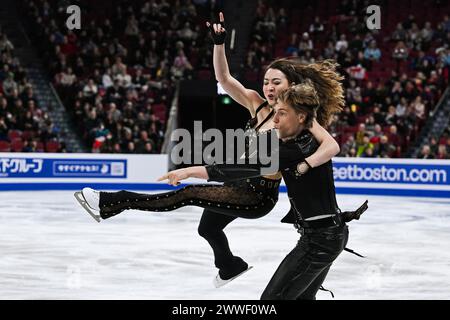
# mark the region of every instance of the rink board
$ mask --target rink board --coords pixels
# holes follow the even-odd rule
[[[173,189],[165,183],[158,183],[156,180],[168,171],[168,155],[92,154],[30,153],[0,153],[0,191],[35,190],[78,190],[86,186],[101,189],[164,190]],[[337,193],[400,196],[416,196],[450,198],[450,160],[389,159],[349,158],[333,158],[333,169]],[[187,183],[202,183],[197,179],[189,179]],[[280,192],[287,192],[284,182],[280,188]]]

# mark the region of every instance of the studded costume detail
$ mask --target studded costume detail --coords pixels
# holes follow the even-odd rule
[[[262,178],[255,178],[248,181],[241,181],[230,183],[223,185],[192,185],[184,187],[178,190],[162,194],[153,195],[136,193],[127,191],[112,192],[100,192],[100,214],[103,219],[107,219],[124,211],[130,209],[150,211],[159,211],[174,210],[187,205],[193,205],[213,210],[218,213],[250,219],[256,219],[268,213],[276,202],[278,198],[278,189],[279,181]]]

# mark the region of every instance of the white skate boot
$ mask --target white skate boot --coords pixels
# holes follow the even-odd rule
[[[218,288],[223,286],[240,276],[247,272],[248,271],[254,267],[252,266],[248,266],[248,268],[231,278],[226,280],[222,279],[219,273],[216,276],[213,281],[215,287]]]
[[[101,222],[101,216],[98,214],[100,210],[99,204],[99,200],[100,192],[91,188],[83,188],[81,192],[75,192],[74,196],[80,204],[97,222]]]

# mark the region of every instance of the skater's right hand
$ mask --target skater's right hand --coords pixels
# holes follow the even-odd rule
[[[184,180],[190,178],[208,179],[208,175],[207,171],[204,166],[193,166],[195,167],[190,167],[174,170],[169,172],[165,175],[157,179],[157,181],[161,181],[168,180],[168,184],[175,186],[179,185],[181,180]]]
[[[226,36],[226,32],[225,25],[224,16],[222,12],[220,12],[219,15],[219,22],[221,23],[215,23],[211,25],[211,23],[206,21],[206,25],[209,29],[215,45],[220,45],[224,44]]]

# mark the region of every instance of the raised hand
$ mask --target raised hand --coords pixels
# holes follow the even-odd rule
[[[220,12],[219,15],[219,23],[210,24],[212,23],[206,21],[206,25],[209,29],[215,45],[220,45],[224,44],[226,37],[226,32],[225,25],[224,16],[222,12]]]

